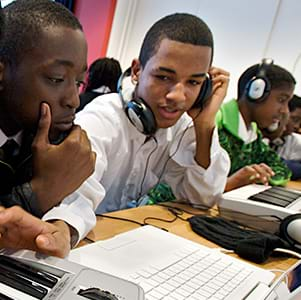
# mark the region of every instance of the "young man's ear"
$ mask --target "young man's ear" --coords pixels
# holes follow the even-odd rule
[[[138,82],[139,80],[139,78],[142,68],[140,61],[138,59],[134,59],[132,62],[131,69],[131,78],[133,82]]]

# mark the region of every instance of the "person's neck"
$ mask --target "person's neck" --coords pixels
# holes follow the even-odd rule
[[[238,104],[239,110],[243,118],[247,128],[249,128],[253,120],[252,121],[252,116],[250,107],[248,105],[245,100],[241,100],[237,102],[239,103]]]

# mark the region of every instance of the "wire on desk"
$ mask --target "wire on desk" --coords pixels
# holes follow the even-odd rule
[[[157,203],[156,205],[167,208],[167,209],[170,213],[174,215],[174,218],[170,219],[166,219],[155,217],[150,216],[143,219],[143,223],[137,221],[132,219],[123,218],[119,217],[111,216],[103,214],[96,214],[96,216],[118,220],[129,222],[140,225],[140,226],[151,225],[158,228],[163,230],[168,231],[167,229],[154,225],[146,221],[154,220],[169,223],[175,222],[178,219],[188,222],[188,219],[186,219],[182,217],[183,213],[186,213],[192,215],[197,215],[193,212],[191,212],[185,209],[166,204],[161,203]],[[190,204],[192,203],[181,201],[183,202],[173,202],[176,204],[183,204],[191,206],[192,208],[196,208],[204,210],[209,210],[207,209],[211,208],[204,205],[194,204]],[[217,209],[213,208],[213,210],[219,211]]]
[[[101,216],[99,217],[114,219],[118,220],[125,221],[140,225],[140,226],[144,226],[146,224],[130,219],[124,218],[112,216],[101,214],[96,214],[96,216]]]
[[[159,219],[154,217],[148,217],[144,218],[143,223],[139,222],[135,220],[125,218],[110,216],[102,214],[96,214],[96,216],[100,216],[100,217],[113,219],[118,220],[129,222],[140,225],[140,226],[151,225],[160,229],[168,232],[168,229],[164,228],[151,224],[146,223],[146,221],[145,220],[149,218],[156,219],[160,220]],[[164,221],[163,218],[162,220]]]
[[[145,219],[143,221],[145,225],[150,225],[154,226],[153,224],[147,223],[147,220],[155,220],[165,222],[170,223],[174,222],[177,218],[177,216],[174,216],[174,218],[170,220],[161,218],[153,217],[150,216],[150,217],[143,218]]]
[[[164,207],[169,208],[180,210],[183,212],[188,213],[186,214],[196,215],[195,212],[192,212],[186,209],[184,209],[180,207],[175,206],[163,203],[157,203],[156,205]],[[208,207],[205,209],[204,206],[201,205],[202,208],[196,207],[190,203],[184,202],[174,202],[172,203],[179,204],[184,204],[189,206],[193,208],[196,208],[201,210],[206,210],[210,209]],[[219,211],[215,208],[211,208],[214,210]]]
[[[89,243],[94,243],[95,241],[87,237],[83,237],[85,238],[83,240],[88,242]]]
[[[296,251],[291,250],[282,248],[276,248],[275,247],[274,252],[279,252],[283,253],[288,254],[299,259],[301,259],[301,254],[296,252]]]

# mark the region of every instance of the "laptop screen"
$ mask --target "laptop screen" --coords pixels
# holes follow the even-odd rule
[[[290,270],[287,275],[287,285],[290,292],[292,296],[297,296],[298,293],[300,298],[301,290],[301,261],[298,262],[298,263],[294,265],[293,269]],[[293,297],[292,299],[294,299]]]
[[[301,299],[301,260],[300,260],[292,266],[285,272],[274,281],[268,294],[269,295],[266,295],[264,299],[278,299],[297,300]],[[280,288],[280,283],[284,283],[285,288]],[[270,298],[271,294],[272,295],[276,296],[276,298],[274,297]],[[280,296],[284,297],[286,298],[280,298]]]

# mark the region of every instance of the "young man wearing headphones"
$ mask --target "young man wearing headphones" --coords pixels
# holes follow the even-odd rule
[[[225,191],[228,191],[252,183],[259,183],[277,185],[285,185],[290,178],[291,172],[283,162],[274,150],[273,150],[262,141],[262,134],[258,128],[269,128],[277,126],[281,120],[283,115],[288,113],[288,104],[293,96],[295,85],[295,80],[289,72],[281,67],[274,64],[272,60],[264,59],[261,64],[254,65],[248,68],[240,77],[238,83],[238,100],[234,99],[224,104],[217,115],[217,123],[219,134],[220,143],[227,151],[230,157],[231,163],[231,167]]]
[[[131,68],[124,73],[120,81],[119,88],[120,94],[110,94],[98,97],[86,106],[84,110],[78,113],[76,120],[87,132],[97,156],[95,172],[78,191],[82,197],[88,197],[96,202],[100,202],[97,212],[107,212],[126,208],[133,199],[137,206],[144,202],[140,198],[161,182],[169,185],[177,199],[211,207],[224,189],[229,168],[229,159],[227,154],[219,145],[217,131],[215,127],[215,116],[226,94],[229,80],[229,72],[211,66],[213,55],[213,40],[211,32],[207,25],[198,17],[188,14],[182,13],[167,16],[156,22],[146,34],[140,52],[139,58],[132,61]],[[125,81],[131,81],[132,85],[125,89]]]

